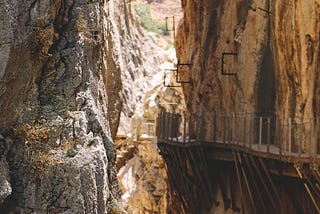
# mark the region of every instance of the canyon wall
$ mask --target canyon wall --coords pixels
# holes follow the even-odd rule
[[[183,84],[183,89],[188,111],[194,113],[225,113],[253,113],[259,116],[269,116],[276,119],[277,132],[280,136],[278,144],[286,145],[283,136],[285,132],[290,131],[290,139],[298,139],[299,141],[292,140],[292,151],[308,154],[319,154],[319,148],[309,146],[313,144],[305,144],[309,140],[318,144],[319,138],[314,134],[319,124],[319,107],[320,21],[320,0],[291,1],[271,0],[199,1],[182,0],[182,4],[184,16],[176,35],[175,44],[178,61],[189,65],[180,67],[180,79],[189,80],[188,84]],[[299,179],[287,177],[283,174],[270,176],[275,180],[282,204],[277,212],[285,213],[291,210],[298,212],[303,211],[316,212]],[[218,185],[222,188],[230,188],[230,184],[223,184],[223,173],[233,173],[235,169],[214,171],[215,167],[223,166],[223,162],[218,164],[210,162],[209,169],[217,174],[212,174],[211,186]],[[204,117],[204,128],[211,130],[212,117]],[[228,200],[223,199],[225,207],[220,213],[228,213]],[[271,141],[273,140],[275,127],[271,127]],[[299,125],[299,129],[291,128],[291,123]],[[174,197],[175,193],[172,189],[170,195]],[[179,201],[179,193],[175,198]],[[249,209],[250,214],[255,212]],[[291,182],[292,186],[286,186]],[[290,129],[282,128],[286,126]],[[245,197],[245,201],[250,198]]]
[[[183,63],[190,63],[191,65],[180,72],[182,78],[190,78],[193,83],[184,85],[184,89],[188,107],[192,112],[202,109],[207,111],[230,112],[271,113],[284,118],[295,118],[308,119],[315,116],[319,113],[319,63],[320,4],[319,0],[293,1],[276,1],[250,0],[222,1],[194,1],[182,0],[184,17],[177,34],[175,45],[177,50],[177,58]]]
[[[0,157],[1,161],[0,174],[1,179],[0,196],[0,213],[95,213],[124,212],[118,201],[120,194],[115,169],[115,151],[112,138],[116,134],[121,110],[121,71],[136,65],[126,65],[123,59],[128,54],[135,59],[136,41],[131,38],[130,29],[134,27],[132,20],[131,8],[123,1],[78,0],[54,1],[49,0],[21,1],[9,1],[5,0],[0,2],[0,110]]]
[[[132,158],[126,162],[125,166],[120,169],[118,175],[120,186],[124,194],[122,197],[126,203],[128,213],[143,213],[147,214],[156,213],[163,214],[167,213],[167,190],[168,192],[167,177],[164,162],[159,154],[157,147],[156,140],[143,140],[136,142],[130,142],[135,145],[136,144],[134,153]]]

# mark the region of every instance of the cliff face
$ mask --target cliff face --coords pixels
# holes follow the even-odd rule
[[[319,14],[319,0],[295,1],[268,1],[256,0],[250,1],[246,0],[228,1],[192,1],[184,0],[183,4],[184,18],[180,26],[176,41],[177,57],[182,62],[191,64],[190,68],[180,73],[183,78],[191,78],[192,84],[184,86],[185,95],[187,99],[188,107],[192,112],[200,108],[207,110],[213,110],[231,112],[243,112],[274,113],[280,117],[298,117],[304,119],[312,117],[319,113],[319,45],[320,33]],[[237,75],[222,75],[222,68],[226,74],[235,73]],[[236,53],[232,55],[222,53]]]
[[[48,0],[18,1],[0,2],[0,27],[0,110],[0,158],[3,163],[0,168],[1,183],[0,198],[0,212],[39,213],[105,213],[119,208],[118,204],[119,192],[116,174],[114,169],[115,153],[111,136],[115,135],[119,120],[121,106],[120,95],[121,91],[122,47],[130,37],[125,37],[120,41],[120,32],[131,27],[131,22],[122,22],[132,14],[123,1],[52,1]]]
[[[290,139],[296,139],[295,135],[300,135],[299,141],[292,142],[294,149],[300,148],[302,153],[308,153],[319,152],[319,148],[313,148],[306,144],[307,140],[318,139],[313,133],[312,126],[319,127],[319,121],[311,122],[310,118],[318,117],[319,112],[320,32],[320,0],[293,1],[269,0],[201,1],[182,0],[184,16],[179,28],[175,42],[178,60],[182,63],[191,64],[186,67],[182,67],[179,73],[181,79],[189,79],[191,83],[182,85],[188,110],[194,113],[205,112],[222,112],[255,113],[259,115],[275,116],[277,120],[276,125],[281,124],[277,130],[282,138],[286,130],[281,130],[288,122],[289,117],[293,122],[302,124],[298,130],[290,129]],[[296,209],[295,205],[298,204],[304,212],[315,212],[303,195],[303,189],[299,180],[292,179],[281,175],[276,185],[281,196],[280,214]],[[210,170],[217,174],[212,174],[212,185],[220,185],[229,188],[230,184],[222,185],[219,176],[223,177],[222,181],[227,180],[223,173],[227,172],[231,174],[235,169],[216,171],[212,168],[221,167],[224,163],[210,163]],[[224,200],[225,210],[220,213],[227,212],[228,200]],[[294,209],[284,206],[289,202],[293,204]],[[209,123],[210,118],[205,116],[205,120]],[[280,144],[286,146],[284,139]],[[171,197],[175,193],[171,189]]]
[[[311,1],[292,2],[286,3],[277,0],[272,6],[275,14],[275,18],[273,22],[273,43],[272,48],[274,53],[275,63],[275,72],[276,82],[275,93],[277,94],[275,104],[278,114],[290,117],[296,117],[309,118],[319,114],[319,88],[320,56],[320,1],[317,0]]]
[[[140,141],[136,144],[137,146],[133,157],[120,170],[118,174],[120,186],[124,195],[121,197],[126,201],[128,213],[156,213],[163,214],[167,213],[167,177],[164,162],[159,154],[155,140],[151,141]]]

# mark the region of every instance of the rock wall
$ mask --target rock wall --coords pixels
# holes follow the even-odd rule
[[[190,79],[191,83],[183,85],[187,108],[191,112],[244,112],[275,116],[278,121],[286,123],[290,117],[295,123],[310,122],[310,118],[318,117],[319,113],[320,31],[320,0],[296,1],[266,0],[206,1],[199,0],[195,1],[182,0],[184,17],[179,27],[175,42],[177,57],[180,62],[191,64],[179,72],[181,79]],[[320,148],[311,148],[303,141],[317,136],[309,136],[315,131],[306,125],[301,128],[301,141],[293,143],[296,151],[301,142],[301,152],[318,152]],[[281,200],[285,202],[289,198],[300,202],[302,193],[291,194],[289,187],[286,191],[290,197],[281,194]],[[291,179],[281,177],[281,186]],[[293,137],[299,132],[294,130]],[[281,135],[285,130],[278,130]],[[309,210],[305,206],[303,210]],[[319,126],[316,122],[314,127]],[[279,192],[283,191],[279,187]]]
[[[114,166],[115,154],[112,138],[115,134],[118,125],[121,106],[121,76],[123,49],[128,43],[134,44],[129,35],[120,39],[122,29],[130,29],[133,23],[124,21],[132,14],[124,1],[85,1],[71,0],[61,1],[41,0],[29,1],[0,1],[0,110],[0,132],[3,136],[0,140],[0,158],[2,162],[0,170],[0,178],[5,177],[5,186],[1,185],[0,196],[0,213],[103,213],[121,211],[118,201],[120,195]]]
[[[318,84],[319,62],[319,37],[320,28],[319,19],[320,8],[318,0],[297,1],[273,1],[251,0],[223,1],[195,1],[183,0],[184,18],[179,28],[175,44],[177,51],[177,56],[180,61],[191,64],[190,68],[181,73],[182,78],[191,78],[192,84],[184,86],[184,89],[188,107],[192,112],[200,108],[210,111],[242,112],[273,113],[282,118],[295,117],[304,119],[313,117],[319,113],[319,88]],[[224,64],[222,61],[222,53],[236,53],[237,55],[224,55]],[[236,75],[222,75],[222,64],[225,73],[236,73]]]
[[[168,192],[167,177],[164,162],[159,154],[158,148],[155,140],[150,141],[148,140],[142,140],[144,141],[135,142],[136,148],[134,155],[120,170],[118,174],[120,186],[124,194],[122,197],[127,205],[127,209],[129,213],[156,213],[163,214],[167,213],[167,190]]]

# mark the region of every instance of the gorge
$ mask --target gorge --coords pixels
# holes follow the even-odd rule
[[[218,213],[320,213],[319,136],[320,0],[206,0],[165,0],[143,1],[101,0],[1,0],[0,8],[0,213]],[[159,30],[169,30],[159,23],[153,33],[142,27],[135,5],[159,5],[154,16],[169,17],[177,16],[174,25],[170,24],[175,49],[159,47]],[[153,125],[153,135],[149,140],[129,135],[135,122],[140,120]],[[133,148],[130,157],[116,170],[117,150]],[[128,204],[123,203],[123,193],[129,189],[128,179],[133,179],[137,188],[126,199]],[[132,141],[118,141],[117,135]],[[169,71],[169,83],[163,75]],[[142,126],[142,134],[149,128]]]

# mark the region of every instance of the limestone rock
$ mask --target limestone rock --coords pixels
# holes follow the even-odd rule
[[[151,141],[153,142],[145,141],[141,142],[136,150],[134,157],[128,161],[126,165],[120,169],[118,174],[120,185],[124,194],[122,197],[127,205],[127,209],[129,213],[159,213],[163,214],[167,213],[167,194],[168,188],[166,171],[165,173],[164,163],[159,154],[155,140]]]
[[[249,1],[244,0],[234,1],[204,1],[200,0],[196,2],[186,0],[183,7],[184,18],[180,25],[175,44],[178,60],[191,64],[189,71],[181,74],[181,78],[190,78],[192,83],[183,86],[188,109],[192,112],[203,110],[209,112],[242,112],[275,115],[280,119],[289,118],[295,118],[296,122],[305,121],[317,116],[319,112],[319,51],[320,11],[319,0],[308,0],[301,2],[285,2],[280,0],[270,1],[270,5],[264,1],[259,0]],[[223,73],[235,73],[235,75],[224,75]],[[233,53],[237,55],[229,55],[223,53]]]
[[[176,59],[176,53],[174,48],[171,48],[164,52],[163,59],[164,57],[164,62],[159,66],[161,70],[156,76],[151,80],[153,87],[152,89],[146,92],[145,99],[143,107],[143,117],[151,121],[155,121],[157,117],[161,110],[183,114],[186,108],[182,88],[180,87],[166,87],[163,83],[163,77],[165,72],[167,72],[166,69],[176,67],[177,60]],[[166,76],[168,76],[166,84],[171,85],[181,86],[182,85],[176,82],[176,75],[172,72],[170,73],[166,73]]]
[[[297,143],[301,142],[302,152],[307,153],[318,152],[318,148],[311,148],[306,145],[305,139],[318,139],[317,136],[311,136],[314,131],[310,126],[310,118],[318,118],[320,102],[319,96],[320,46],[320,4],[319,0],[289,1],[276,0],[270,1],[254,0],[250,1],[246,0],[227,1],[186,0],[182,1],[184,17],[179,28],[175,42],[178,60],[190,64],[189,72],[181,73],[180,78],[191,78],[191,84],[183,85],[183,90],[186,100],[188,110],[195,113],[204,112],[225,112],[254,113],[260,115],[276,116],[277,124],[284,123],[290,118],[297,123],[305,122],[301,131],[294,131],[293,135],[301,135],[301,139],[295,141],[293,147],[298,147]],[[285,133],[285,124],[277,130],[280,136]],[[208,116],[205,122],[210,123]],[[318,123],[313,127],[319,127]]]
[[[0,162],[0,206],[1,206],[6,198],[11,194],[12,190],[10,182],[8,166],[6,162],[4,161],[2,162]]]
[[[115,169],[115,151],[112,138],[116,131],[119,121],[121,81],[120,75],[122,67],[117,67],[122,58],[119,29],[131,27],[130,23],[113,21],[124,16],[131,16],[130,11],[122,1],[72,0],[61,1],[39,0],[32,1],[4,0],[0,4],[0,133],[5,137],[11,139],[1,151],[1,159],[7,159],[12,191],[10,198],[0,208],[0,213],[107,213],[110,206],[119,210],[117,201],[120,196]],[[10,193],[8,183],[5,193],[1,194],[1,201]],[[6,175],[6,170],[1,168],[0,175]],[[131,39],[130,35],[123,41]],[[127,13],[123,13],[124,6]]]

